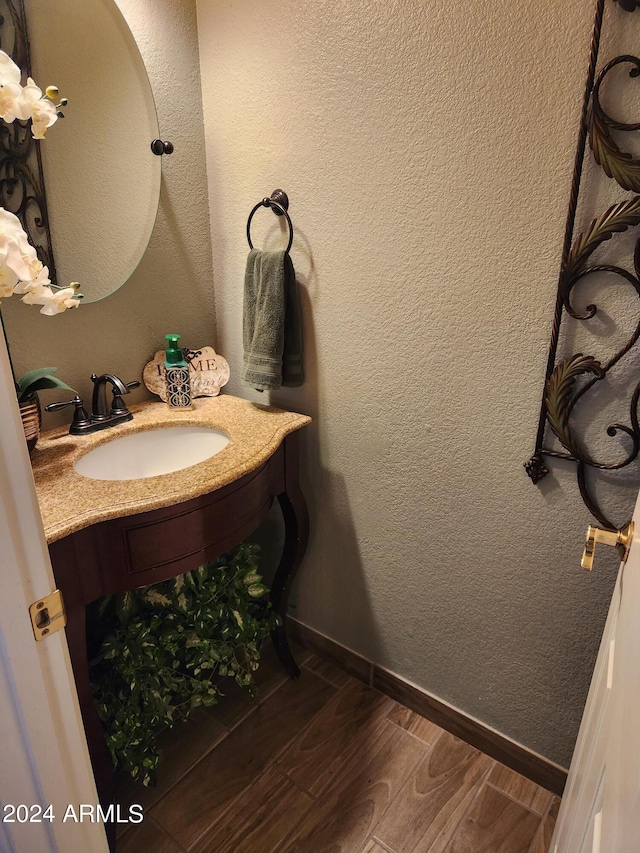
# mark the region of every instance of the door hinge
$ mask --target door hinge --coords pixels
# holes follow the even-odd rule
[[[67,622],[63,599],[61,591],[57,589],[48,595],[30,605],[29,610],[33,630],[36,641],[41,641],[66,626]]]

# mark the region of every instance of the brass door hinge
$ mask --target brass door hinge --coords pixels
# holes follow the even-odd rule
[[[36,641],[41,641],[66,626],[67,622],[61,590],[56,589],[49,595],[31,604],[29,609],[33,631]]]

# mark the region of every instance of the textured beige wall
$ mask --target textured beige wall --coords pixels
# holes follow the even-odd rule
[[[263,396],[241,386],[241,312],[247,214],[255,203],[280,185],[289,193],[296,234],[292,255],[302,286],[306,331],[307,382],[302,389],[273,394],[271,400],[315,417],[305,436],[305,485],[312,517],[311,545],[296,587],[297,617],[559,763],[569,762],[615,572],[615,558],[602,552],[592,575],[578,569],[584,530],[590,518],[579,498],[571,465],[558,465],[540,488],[532,485],[521,466],[533,449],[591,27],[592,4],[501,0],[371,0],[367,2],[271,0],[197,0],[219,345],[232,368],[231,392],[264,402]],[[255,214],[254,244],[276,246],[280,226],[267,210]],[[606,33],[636,26],[615,4],[608,4]],[[615,513],[623,520],[632,507],[633,488],[617,492]]]
[[[90,372],[114,372],[126,380],[140,378],[145,363],[164,343],[164,334],[175,331],[182,333],[186,347],[215,342],[215,319],[201,101],[194,1],[187,0],[117,0],[138,43],[149,74],[157,106],[161,137],[173,141],[176,152],[164,159],[159,210],[147,252],[129,281],[117,292],[106,299],[53,318],[40,316],[37,308],[20,304],[16,299],[3,301],[2,312],[17,374],[34,367],[54,365],[60,369],[57,374],[89,400],[91,395]],[[69,420],[69,411],[45,416],[45,428]],[[143,388],[131,393],[131,402],[150,396]],[[42,396],[45,403],[58,398],[52,390]],[[71,104],[64,122],[73,122]],[[113,140],[116,145],[127,146],[126,138]],[[116,243],[109,248],[114,257],[119,251]],[[81,145],[82,128],[77,129]]]

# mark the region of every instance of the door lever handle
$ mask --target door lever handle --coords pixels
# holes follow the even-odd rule
[[[601,529],[590,525],[587,529],[585,546],[581,561],[581,567],[587,570],[592,570],[595,551],[596,543],[604,544],[610,546],[616,547],[619,552],[621,561],[626,562],[633,537],[634,529],[634,523],[632,520],[628,525],[617,531],[610,531]]]

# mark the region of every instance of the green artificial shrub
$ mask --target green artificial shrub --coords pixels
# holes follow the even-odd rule
[[[244,543],[217,560],[166,582],[107,597],[97,602],[90,623],[93,635],[88,642],[98,651],[90,663],[91,680],[98,713],[104,725],[107,744],[115,766],[148,785],[155,784],[159,755],[156,740],[162,730],[186,719],[196,707],[217,704],[221,679],[229,676],[251,693],[256,693],[253,672],[258,668],[260,645],[279,621],[264,598],[267,590],[258,571],[258,546]]]

